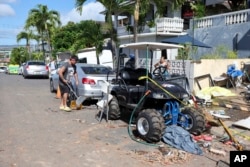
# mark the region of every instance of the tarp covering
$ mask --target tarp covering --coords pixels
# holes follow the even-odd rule
[[[169,125],[165,130],[163,137],[163,141],[168,144],[178,149],[180,149],[188,152],[193,154],[202,155],[203,153],[198,144],[194,142],[194,141],[190,133],[181,127],[179,126],[173,125]]]
[[[200,98],[205,99],[207,100],[213,98],[211,97],[226,96],[236,96],[236,94],[231,92],[229,89],[224,88],[217,86],[213,86],[215,87],[208,87],[204,88],[201,90],[197,92],[196,91],[196,96],[198,96]]]
[[[180,44],[190,44],[194,46],[207,48],[211,48],[212,47],[208,45],[188,35],[184,35],[180,36],[171,38],[168,38],[161,41],[164,43]]]

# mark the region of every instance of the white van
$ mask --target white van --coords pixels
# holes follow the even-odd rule
[[[95,47],[91,48],[86,48],[79,51],[78,51],[77,55],[79,59],[79,62],[82,63],[93,64],[97,64],[96,51]],[[103,65],[110,67],[113,69],[113,61],[112,54],[111,50],[104,49],[100,54],[99,56],[100,64]]]

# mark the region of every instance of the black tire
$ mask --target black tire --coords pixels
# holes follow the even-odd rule
[[[53,85],[53,82],[54,81],[50,80],[50,91],[51,93],[55,93],[56,91],[56,90]]]
[[[109,108],[108,119],[111,120],[116,120],[120,118],[121,117],[121,113],[117,98],[114,96],[113,97],[109,103]]]
[[[202,133],[205,129],[205,119],[203,114],[197,110],[196,110],[192,108],[184,108],[181,113],[185,115],[186,116],[184,116],[180,114],[179,121],[183,123],[181,126],[188,131],[193,134],[198,135]],[[189,124],[187,125],[189,126],[184,126],[185,123]]]
[[[165,128],[166,128],[163,117],[162,116],[159,112],[154,109],[144,109],[146,110],[142,110],[138,115],[136,122],[136,128],[139,134],[140,138],[141,138],[146,141],[151,143],[160,141],[163,135]]]

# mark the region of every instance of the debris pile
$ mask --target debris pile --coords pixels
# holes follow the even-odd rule
[[[186,152],[181,150],[177,150],[177,149],[165,146],[161,146],[157,148],[159,149],[158,150],[150,152],[139,150],[135,151],[135,154],[138,156],[135,158],[138,158],[145,162],[154,163],[159,163],[163,165],[174,164],[178,164],[184,163],[192,158],[192,154]]]

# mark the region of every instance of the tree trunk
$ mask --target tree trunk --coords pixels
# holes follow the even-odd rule
[[[44,38],[44,32],[42,32],[42,49],[44,61],[45,61],[46,57],[45,56],[45,52],[44,41],[45,43]]]
[[[134,35],[134,41],[135,43],[138,42],[137,31],[138,28],[139,14],[140,0],[136,0],[134,14],[134,29],[133,27]],[[138,68],[139,64],[139,56],[137,48],[135,51],[135,67]]]

